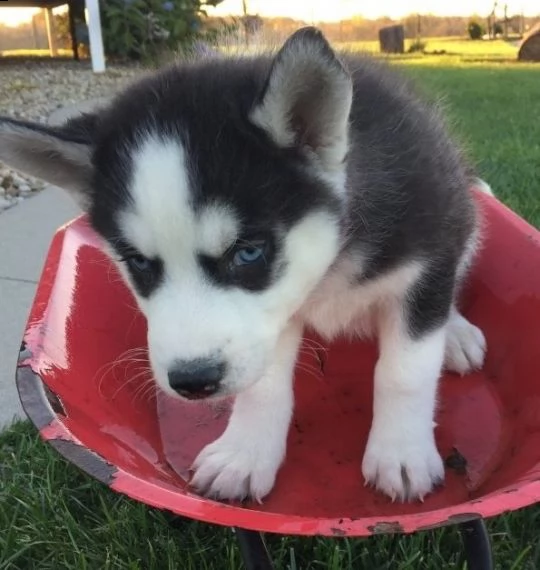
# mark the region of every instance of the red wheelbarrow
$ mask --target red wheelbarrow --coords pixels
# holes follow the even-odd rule
[[[303,353],[296,375],[296,410],[289,436],[287,457],[274,489],[263,504],[216,502],[194,494],[186,483],[188,467],[201,448],[222,433],[229,410],[172,401],[154,390],[145,354],[146,323],[83,216],[58,230],[51,246],[25,332],[18,363],[17,384],[23,407],[43,438],[71,462],[116,491],[144,503],[186,517],[231,527],[236,531],[247,568],[272,568],[261,533],[361,537],[384,533],[411,533],[447,525],[460,525],[469,570],[487,570],[494,567],[484,519],[540,502],[540,237],[540,233],[491,196],[477,194],[486,219],[486,241],[462,300],[465,314],[483,329],[489,342],[485,368],[464,378],[449,374],[442,379],[436,438],[447,465],[445,485],[420,502],[400,505],[362,484],[360,460],[371,420],[372,377],[377,347],[363,342],[307,343],[318,348]]]

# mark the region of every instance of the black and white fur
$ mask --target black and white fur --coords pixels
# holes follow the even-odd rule
[[[224,434],[203,450],[195,462],[192,485],[202,493],[222,499],[252,498],[261,501],[271,490],[286,451],[286,439],[293,408],[293,371],[304,328],[310,326],[328,339],[342,333],[378,336],[380,352],[374,375],[373,421],[361,468],[366,481],[395,500],[420,500],[444,479],[444,467],[433,437],[437,387],[443,366],[461,374],[482,366],[486,344],[482,332],[460,314],[455,301],[477,245],[479,221],[470,189],[474,175],[450,137],[436,109],[421,100],[397,72],[369,58],[347,54],[337,55],[317,29],[305,28],[293,34],[276,54],[239,57],[216,56],[178,63],[135,83],[101,112],[73,120],[61,128],[48,128],[4,118],[0,122],[0,160],[67,189],[78,199],[135,296],[148,322],[149,356],[157,384],[168,393],[190,398],[236,396],[232,416]]]

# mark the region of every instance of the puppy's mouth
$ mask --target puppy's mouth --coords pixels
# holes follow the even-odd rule
[[[220,386],[212,390],[210,389],[206,390],[188,391],[180,390],[174,392],[173,397],[185,402],[198,402],[205,401],[213,403],[227,400],[235,396],[237,392],[232,392],[225,387]]]
[[[215,399],[215,397],[219,397],[219,393],[220,391],[218,387],[210,386],[204,386],[201,390],[195,391],[178,390],[177,393],[182,399],[193,401],[209,399]]]

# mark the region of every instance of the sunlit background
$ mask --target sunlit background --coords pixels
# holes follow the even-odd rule
[[[250,12],[258,14],[263,17],[285,16],[306,21],[337,21],[359,16],[366,18],[376,18],[386,16],[396,19],[412,13],[442,15],[465,15],[489,13],[493,6],[493,1],[479,0],[455,0],[451,2],[438,0],[378,0],[370,2],[362,2],[355,0],[250,0],[248,4]],[[509,8],[514,12],[521,12],[532,15],[540,13],[540,7],[537,0],[524,0],[520,2],[509,3]],[[211,12],[222,15],[233,13],[238,14],[242,12],[242,0],[225,0]]]
[[[431,14],[445,16],[458,16],[489,13],[493,7],[493,2],[484,0],[454,0],[450,2],[438,0],[379,0],[375,2],[361,2],[354,0],[249,0],[247,3],[250,13],[266,17],[288,17],[308,22],[325,21],[329,22],[349,19],[356,16],[367,18],[375,18],[386,16],[395,19],[414,13]],[[0,23],[14,27],[30,21],[40,10],[36,8],[1,8],[0,13]],[[224,0],[218,7],[208,9],[209,13],[216,16],[239,15],[243,10],[243,0]],[[524,0],[507,4],[511,13],[521,13],[532,16],[540,13],[540,6],[537,0]],[[60,13],[65,10],[63,6],[55,9],[53,13]]]
[[[16,27],[22,24],[30,22],[33,16],[37,14],[41,11],[39,8],[13,8],[7,7],[5,8],[0,6],[0,24],[10,27]],[[62,9],[65,10],[64,6]]]

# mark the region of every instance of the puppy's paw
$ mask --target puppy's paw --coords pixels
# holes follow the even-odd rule
[[[456,312],[451,318],[447,326],[447,332],[444,367],[448,370],[463,375],[482,367],[486,350],[486,341],[484,335],[480,329],[471,323],[460,314]]]
[[[260,502],[270,492],[274,485],[277,472],[284,458],[285,452],[285,442],[272,442],[257,440],[256,435],[247,433],[241,434],[235,431],[227,431],[218,439],[204,448],[197,457],[192,467],[195,472],[190,482],[190,486],[203,495],[219,500],[239,500],[252,499]]]
[[[406,436],[401,433],[385,433],[383,429],[380,433],[372,432],[369,437],[362,465],[362,470],[366,483],[390,497],[393,501],[398,500],[404,502],[408,501],[421,500],[444,480],[444,467],[443,462],[437,450],[432,433],[427,432],[421,437]]]

